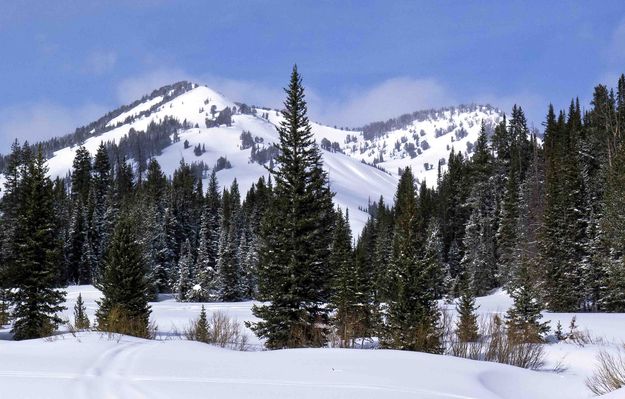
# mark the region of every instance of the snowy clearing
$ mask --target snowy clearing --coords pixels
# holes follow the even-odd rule
[[[592,336],[603,340],[599,343],[583,346],[567,343],[546,345],[547,361],[544,372],[531,371],[511,366],[422,353],[381,350],[310,349],[302,350],[262,351],[262,343],[249,331],[250,352],[240,352],[184,340],[172,335],[186,328],[188,321],[198,316],[202,303],[180,303],[164,296],[163,301],[152,303],[152,319],[158,326],[159,338],[152,341],[117,335],[111,336],[95,332],[72,334],[66,333],[53,338],[28,341],[0,341],[0,386],[14,398],[203,398],[210,392],[210,397],[253,398],[449,398],[463,399],[518,398],[588,398],[593,396],[584,385],[585,378],[592,373],[597,352],[602,349],[614,348],[625,338],[625,334],[619,326],[625,325],[625,314],[576,314],[580,329],[588,329]],[[72,286],[68,290],[65,316],[69,319],[78,293],[82,293],[91,321],[96,308],[100,292],[91,286]],[[219,310],[240,321],[255,320],[251,312],[252,302],[204,304],[209,313]],[[512,301],[505,293],[498,291],[490,296],[478,298],[479,314],[504,313]],[[551,320],[553,325],[559,320],[566,329],[573,314],[545,314],[545,319]],[[621,390],[605,397],[612,399],[625,397]],[[559,365],[565,369],[559,373],[551,371]],[[5,328],[1,335],[6,338],[10,335]]]

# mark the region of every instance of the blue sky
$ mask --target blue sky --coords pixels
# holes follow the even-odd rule
[[[0,85],[0,151],[5,151],[13,137],[32,140],[68,133],[119,105],[127,103],[160,86],[184,78],[216,88],[234,100],[279,107],[290,68],[295,61],[303,74],[313,118],[331,124],[354,126],[424,108],[472,102],[488,102],[509,111],[513,103],[520,103],[536,126],[541,123],[549,102],[564,108],[572,96],[578,96],[586,105],[596,83],[615,84],[618,75],[625,71],[625,1],[491,1],[471,2],[449,1],[280,1],[56,0],[52,2],[17,0],[0,3]]]

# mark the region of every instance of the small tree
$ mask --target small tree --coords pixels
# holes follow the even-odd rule
[[[197,341],[208,343],[210,340],[210,332],[209,325],[204,305],[202,305],[200,314],[199,318],[196,323],[196,328],[195,333]]]
[[[540,322],[542,306],[538,298],[537,290],[534,288],[526,262],[522,262],[520,267],[517,287],[512,290],[510,294],[514,301],[513,305],[508,311],[506,315],[506,322],[509,338],[518,343],[528,342],[529,343],[542,342],[543,338],[542,336],[549,331],[548,322]]]
[[[475,342],[479,337],[476,311],[478,307],[475,304],[475,298],[472,293],[467,284],[465,283],[458,303],[455,310],[458,312],[459,318],[456,325],[457,327],[456,333],[460,342]]]
[[[104,297],[98,303],[100,307],[96,314],[99,329],[105,331],[150,338],[149,317],[151,311],[148,303],[149,293],[149,285],[146,278],[146,267],[142,249],[135,230],[137,223],[129,213],[125,212],[121,215],[115,228],[105,264],[105,269],[102,283],[100,287]]]
[[[86,308],[82,299],[81,293],[79,293],[76,303],[74,307],[74,325],[76,329],[81,330],[88,329],[90,326],[90,322],[88,317],[86,313]]]

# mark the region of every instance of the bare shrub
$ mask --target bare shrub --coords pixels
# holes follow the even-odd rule
[[[189,340],[208,343],[222,347],[237,350],[244,351],[248,349],[248,337],[242,324],[235,319],[230,319],[225,312],[217,311],[212,313],[211,317],[204,321],[201,316],[191,322],[188,328],[183,331],[183,335]]]
[[[99,331],[107,333],[111,336],[115,334],[126,335],[149,339],[155,339],[157,332],[157,328],[154,322],[150,322],[142,317],[135,317],[132,315],[122,307],[118,306],[113,306],[104,319],[100,319],[97,327]]]
[[[446,354],[459,357],[507,364],[530,369],[538,369],[543,368],[545,355],[543,343],[524,340],[516,334],[509,334],[501,318],[497,314],[480,322],[478,338],[475,342],[465,342],[459,339],[455,331],[450,333],[447,328],[446,345]]]
[[[617,352],[612,354],[604,350],[600,352],[597,357],[598,366],[593,375],[586,380],[586,384],[591,391],[597,395],[602,395],[610,392],[625,386],[625,347],[619,348]]]

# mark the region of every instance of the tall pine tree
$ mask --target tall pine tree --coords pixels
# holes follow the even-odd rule
[[[265,339],[268,348],[323,346],[326,341],[328,310],[324,305],[329,295],[329,278],[328,265],[333,215],[332,194],[329,187],[327,174],[322,169],[321,153],[314,140],[307,114],[307,110],[301,78],[295,66],[290,79],[282,122],[278,129],[280,137],[277,168],[271,171],[275,181],[275,198],[264,219],[261,235],[260,263],[261,295],[272,302],[268,305],[254,306],[254,314],[263,320],[251,326],[257,335]]]

